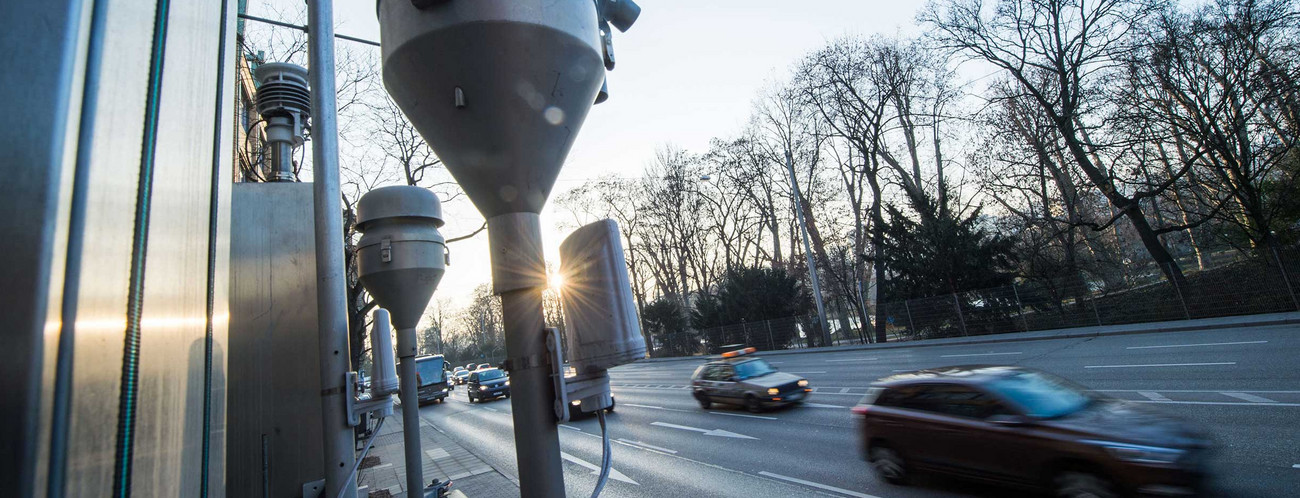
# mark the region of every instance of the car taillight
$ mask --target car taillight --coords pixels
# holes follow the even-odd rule
[[[852,413],[856,415],[862,416],[866,416],[870,405],[858,405],[851,408]]]

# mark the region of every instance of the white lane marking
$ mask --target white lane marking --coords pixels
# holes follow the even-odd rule
[[[839,405],[824,404],[805,402],[801,406],[812,408],[822,408],[845,409],[849,408],[851,407]]]
[[[825,374],[828,372],[822,371],[805,371],[795,372],[791,371],[793,372],[784,372],[786,373],[803,375],[810,374]]]
[[[859,358],[837,359],[832,359],[824,360],[827,362],[845,362],[868,361],[872,361],[880,359],[876,357],[871,357],[869,358]]]
[[[757,440],[758,438],[719,429],[710,430],[655,421],[651,425],[701,433],[705,435],[711,436],[744,439],[752,439]]]
[[[1231,345],[1254,344],[1261,344],[1269,342],[1262,340],[1260,341],[1248,341],[1234,342],[1212,343],[1189,344],[1169,345],[1156,345],[1144,346],[1126,347],[1126,349],[1142,349],[1165,348],[1188,347],[1210,346]]]
[[[1237,362],[1209,362],[1207,363],[1190,363],[1168,364],[1138,364],[1116,365],[1101,365],[1085,366],[1086,369],[1099,368],[1128,368],[1151,367],[1167,367],[1190,366],[1207,366],[1230,365],[1235,365]]]
[[[1024,353],[1022,352],[1003,352],[999,353],[987,353],[965,354],[959,354],[941,355],[942,358],[962,357],[983,356],[1013,355],[1019,355]]]
[[[1189,401],[1147,401],[1135,400],[1129,402],[1138,403],[1165,404],[1205,405],[1234,406],[1253,406],[1260,407],[1264,406],[1275,407],[1300,407],[1300,403],[1262,403],[1240,402],[1211,402]]]
[[[669,411],[684,412],[688,412],[688,410],[683,410],[656,406],[636,404],[630,403],[620,403],[619,406],[627,407],[631,407],[651,409]]]
[[[1149,400],[1156,401],[1171,401],[1170,399],[1156,392],[1146,391],[1139,391],[1138,394],[1145,397]]]
[[[861,397],[865,395],[864,393],[853,393],[831,392],[827,392],[819,390],[815,390],[814,392],[819,395],[839,395],[854,396]]]
[[[838,394],[848,394],[851,388],[841,388]]]
[[[1300,469],[1300,464],[1294,464],[1291,468]]]
[[[630,445],[658,451],[671,454],[676,454],[678,451],[652,445],[642,442],[619,438],[617,441]]]
[[[1271,393],[1294,394],[1300,393],[1300,391],[1294,390],[1243,390],[1237,389],[1230,392],[1247,393]],[[1160,389],[1160,392],[1171,393],[1219,393],[1223,390],[1180,390]],[[1143,390],[1126,390],[1112,389],[1108,390],[1100,389],[1094,391],[1103,392],[1139,392]]]
[[[580,432],[582,432],[582,429],[577,427],[565,424],[559,424],[560,427]]]
[[[768,420],[780,420],[776,417],[772,417],[753,415],[742,414],[722,412],[709,412],[710,414],[731,416],[736,417],[750,418]]]
[[[484,410],[490,411],[492,412],[501,413],[496,409],[488,407],[480,407]]]
[[[820,489],[858,498],[880,498],[875,496],[818,483],[796,478],[781,475],[764,471],[760,471],[758,475],[787,481],[815,488]]]
[[[1276,403],[1278,401],[1267,398],[1242,392],[1222,392],[1223,395],[1255,403]]]
[[[585,461],[565,452],[561,452],[562,458],[573,463],[592,471],[592,475],[599,475],[601,471],[601,467]],[[614,480],[640,486],[639,483],[629,478],[625,475],[617,470],[611,467],[609,477]]]

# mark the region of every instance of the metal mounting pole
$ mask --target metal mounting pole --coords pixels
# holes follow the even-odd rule
[[[313,188],[319,328],[319,351],[320,363],[325,492],[328,497],[355,498],[357,487],[346,478],[355,460],[353,430],[347,423],[345,378],[349,367],[346,287],[344,279],[344,248],[338,156],[335,81],[335,65],[332,0],[314,0],[308,2],[308,22],[309,78],[311,89],[311,112],[313,119]]]
[[[554,408],[555,394],[549,366],[543,310],[542,290],[547,282],[541,242],[540,218],[537,213],[509,213],[489,218],[488,224],[494,292],[501,296],[506,344],[507,364],[511,385],[511,403],[521,498],[564,498],[565,491],[557,425]]]
[[[807,265],[809,269],[815,302],[823,337],[823,346],[830,346],[830,333],[825,313],[818,275],[813,254],[811,248],[808,228],[802,211],[801,200],[801,195],[793,165],[791,152],[785,151],[786,166],[789,173],[794,195],[794,205],[801,230]]]
[[[407,496],[421,496],[425,486],[423,478],[423,464],[421,454],[421,440],[416,359],[417,342],[415,330],[410,328],[397,330],[397,350],[399,361],[399,386],[402,405],[403,433],[404,452],[406,468]]]

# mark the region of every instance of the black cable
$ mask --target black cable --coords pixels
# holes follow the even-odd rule
[[[205,309],[204,368],[202,462],[199,497],[206,498],[209,491],[212,409],[213,359],[217,248],[220,186],[223,182],[221,177],[224,127],[222,126],[224,113],[226,47],[229,0],[222,0],[220,6],[221,10],[217,60],[217,84],[214,116],[212,162],[210,167],[209,216],[207,258],[206,304]]]

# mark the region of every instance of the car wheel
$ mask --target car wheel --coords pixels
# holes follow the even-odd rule
[[[745,406],[748,411],[752,413],[758,413],[762,411],[762,406],[760,401],[755,396],[751,395],[746,395],[745,402]]]
[[[712,406],[712,402],[708,395],[702,393],[696,392],[695,396],[702,409],[708,409]]]
[[[1055,496],[1062,498],[1118,498],[1118,494],[1114,492],[1109,482],[1101,476],[1083,471],[1066,471],[1058,475],[1055,480]]]
[[[873,444],[869,451],[868,460],[876,474],[879,478],[891,484],[905,484],[907,479],[907,468],[904,460],[898,452],[891,448],[882,444]]]

